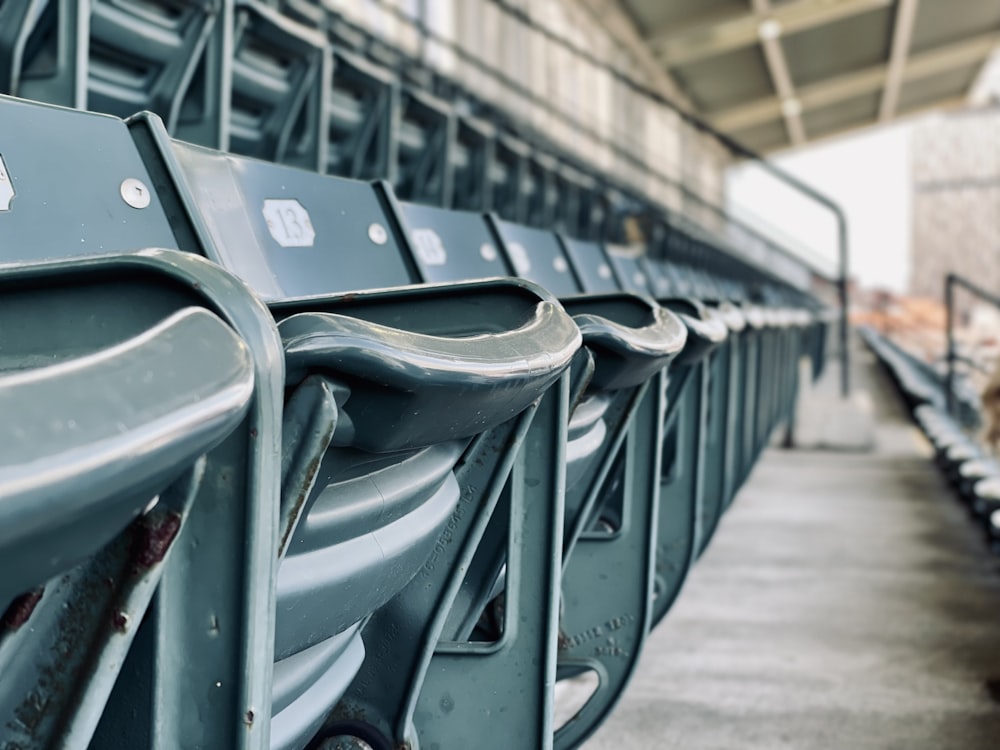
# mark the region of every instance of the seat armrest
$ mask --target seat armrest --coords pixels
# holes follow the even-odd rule
[[[639,385],[665,366],[684,349],[688,329],[676,314],[641,296],[629,293],[599,294],[562,299],[563,304],[581,330],[584,344],[596,353],[596,367],[590,386],[604,390],[612,390]]]
[[[329,374],[352,391],[342,409],[341,419],[348,419],[353,429],[350,444],[367,451],[386,451],[419,446],[476,435],[515,416],[540,396],[568,366],[582,339],[579,330],[567,313],[556,301],[526,294],[523,283],[485,282],[495,292],[508,286],[520,311],[514,319],[508,314],[504,331],[473,322],[463,328],[461,320],[447,320],[448,334],[440,335],[405,328],[403,320],[392,326],[347,314],[332,311],[296,313],[278,323],[285,346],[288,383],[294,384],[311,372]],[[414,321],[428,319],[420,305],[429,305],[438,315],[449,317],[447,288],[406,289],[406,303],[413,312]],[[468,295],[468,289],[457,286],[455,295]],[[392,291],[383,293],[389,301]],[[372,305],[372,294],[365,302]]]
[[[253,392],[254,377],[249,350],[235,332],[212,313],[200,308],[184,308],[141,334],[112,347],[46,367],[23,370],[0,376],[0,497],[0,557],[5,589],[16,593],[67,568],[111,539],[161,490],[233,430],[245,414]]]

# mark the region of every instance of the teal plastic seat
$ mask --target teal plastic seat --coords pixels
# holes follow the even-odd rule
[[[469,212],[459,213],[404,202],[398,210],[413,247],[416,264],[426,279],[453,281],[513,274],[532,280],[557,295],[582,332],[584,347],[572,370],[574,407],[566,425],[565,474],[565,519],[559,676],[566,677],[591,669],[601,675],[600,686],[585,708],[555,734],[556,747],[574,747],[593,731],[625,687],[647,631],[652,556],[648,531],[656,504],[655,460],[659,423],[646,415],[658,412],[665,370],[683,346],[685,331],[677,318],[648,300],[622,292],[585,295],[569,265],[558,237],[553,233]],[[459,634],[469,634],[503,590],[503,550],[497,545],[490,560],[484,554],[476,571],[480,577],[469,584],[482,592],[473,598]],[[566,634],[583,632],[623,612],[623,625],[617,635],[629,658],[595,655],[581,643],[578,647]],[[620,483],[605,484],[617,464],[627,473],[628,495],[617,493]],[[612,568],[637,584],[624,590],[603,572]],[[617,526],[613,536],[592,528],[603,518]]]
[[[396,690],[421,691],[420,659],[434,659],[433,643],[417,641],[447,603],[463,565],[440,554],[455,535],[455,510],[474,498],[478,507],[461,522],[473,545],[498,496],[539,401],[560,381],[579,345],[580,331],[555,299],[535,285],[513,280],[417,287],[405,246],[386,212],[389,187],[325,176],[170,142],[156,120],[142,117],[131,124],[137,141],[154,143],[144,156],[170,164],[175,199],[205,228],[201,243],[211,257],[245,279],[268,303],[284,342],[286,381],[281,563],[277,579],[275,681],[283,687],[272,722],[272,747],[301,748],[325,724],[324,733],[342,731],[336,716],[377,697],[391,711],[404,710],[404,696],[381,691],[369,697],[383,670],[396,675]],[[362,655],[384,653],[380,638],[391,632],[395,648],[413,645],[396,660]],[[391,735],[399,729],[369,710],[373,730]],[[326,669],[303,669],[311,653]],[[427,561],[438,556],[433,576],[427,573]]]

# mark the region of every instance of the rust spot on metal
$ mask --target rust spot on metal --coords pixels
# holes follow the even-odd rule
[[[178,514],[171,512],[153,519],[148,516],[143,518],[136,531],[134,547],[134,558],[137,568],[147,569],[161,562],[169,549],[180,528],[182,518]]]
[[[290,507],[288,517],[289,522],[283,530],[279,546],[279,553],[284,552],[287,546],[294,525],[291,521],[298,517],[301,508],[307,498],[306,488],[310,488],[321,464],[321,459],[318,457],[311,461],[307,467],[306,474],[306,480],[303,484],[302,491],[299,492],[295,500]]]
[[[247,726],[252,727],[255,717],[254,710],[248,710],[245,715],[244,719]]]
[[[125,613],[117,610],[112,616],[112,626],[114,630],[121,633],[125,633],[128,627],[129,619],[128,615]]]
[[[0,618],[0,629],[13,633],[26,623],[33,613],[44,592],[44,587],[40,587],[28,592],[24,593],[14,599]]]
[[[557,648],[560,651],[566,651],[570,649],[572,645],[572,639],[560,628],[558,635]]]

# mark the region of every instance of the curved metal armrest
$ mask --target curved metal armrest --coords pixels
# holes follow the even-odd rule
[[[764,309],[757,305],[745,305],[741,308],[750,328],[757,329],[762,329],[767,325],[766,316]]]
[[[511,418],[540,396],[564,371],[581,342],[580,331],[558,303],[538,298],[528,299],[522,287],[515,288],[523,309],[518,326],[486,334],[474,324],[459,332],[461,320],[448,320],[449,334],[436,336],[334,312],[298,313],[278,323],[285,345],[288,382],[293,384],[310,372],[329,372],[351,390],[341,412],[341,419],[348,418],[353,428],[349,443],[368,451],[386,451],[419,446],[475,435]],[[408,290],[407,305],[418,306],[424,301],[439,306],[442,302],[442,288],[429,288],[423,298],[418,290]],[[503,290],[503,281],[490,285]]]
[[[605,390],[615,390],[640,385],[665,366],[683,350],[687,337],[687,328],[678,316],[644,297],[626,292],[602,295],[589,295],[563,299],[562,303],[581,330],[584,344],[597,354],[591,386]]]
[[[713,307],[730,332],[736,333],[741,332],[745,329],[748,323],[745,316],[736,305],[726,301],[722,301]]]
[[[798,307],[786,307],[782,309],[785,326],[791,328],[804,328],[809,326],[812,321],[812,316],[804,308]]]
[[[231,328],[205,309],[187,308],[170,316],[151,329],[118,345],[54,365],[0,376],[0,568],[4,568],[3,595],[37,585],[96,550],[121,530],[159,491],[233,430],[246,411],[255,385],[249,350]]]
[[[697,300],[686,298],[670,298],[659,301],[662,305],[676,313],[688,329],[687,345],[677,360],[678,364],[689,365],[705,357],[728,338],[728,328],[721,314]]]

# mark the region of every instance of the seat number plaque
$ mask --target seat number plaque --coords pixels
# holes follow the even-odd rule
[[[15,195],[13,185],[2,156],[0,154],[0,211],[9,211],[11,207],[11,203]]]
[[[271,236],[281,247],[310,247],[314,245],[316,235],[307,210],[296,199],[266,199],[263,205],[262,213]]]

